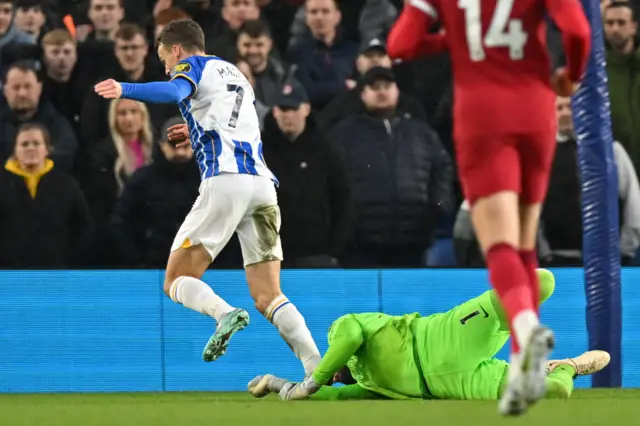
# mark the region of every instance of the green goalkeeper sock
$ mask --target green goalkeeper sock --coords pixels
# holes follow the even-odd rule
[[[555,368],[546,378],[546,384],[547,390],[545,396],[548,399],[566,399],[570,397],[574,388],[573,378],[575,375],[575,369],[570,365],[563,364]],[[508,376],[506,369],[500,383],[498,399],[501,397],[508,384]]]
[[[545,269],[537,269],[536,271],[540,284],[540,300],[542,304],[553,294],[555,287],[555,278],[552,272]],[[509,330],[509,324],[507,316],[497,295],[493,289],[490,293],[492,304],[499,318],[500,324],[500,329],[507,331]]]
[[[566,399],[570,397],[574,388],[573,378],[576,372],[573,366],[569,365],[560,365],[553,370],[547,377],[546,381],[547,387],[545,398],[552,399]]]

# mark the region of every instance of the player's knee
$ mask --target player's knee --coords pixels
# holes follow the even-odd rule
[[[171,298],[172,298],[172,287],[178,278],[177,276],[170,275],[166,274],[168,275],[165,275],[165,280],[163,286],[163,290],[166,295]]]
[[[187,276],[192,276],[185,274],[180,275],[168,273],[165,276],[165,280],[163,286],[163,290],[166,295],[170,298],[175,301],[175,296],[176,286],[180,278]]]
[[[553,273],[546,269],[540,268],[536,270],[540,285],[540,295],[541,303],[545,301],[554,294],[555,286],[555,277]]]
[[[254,303],[256,308],[260,313],[265,314],[273,303],[283,295],[279,292],[264,291],[262,292],[257,292],[254,296]]]

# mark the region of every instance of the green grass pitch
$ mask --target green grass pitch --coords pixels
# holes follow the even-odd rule
[[[232,426],[258,425],[263,426],[397,426],[405,425],[418,426],[493,426],[501,424],[530,426],[636,426],[640,424],[640,390],[577,390],[569,401],[544,400],[523,417],[503,419],[496,413],[496,403],[489,401],[399,401],[283,402],[272,396],[259,401],[244,393],[144,393],[122,394],[0,395],[0,424],[16,426]]]

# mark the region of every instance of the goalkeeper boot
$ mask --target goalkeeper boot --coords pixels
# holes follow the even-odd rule
[[[249,382],[247,387],[249,392],[256,398],[261,398],[271,393],[279,393],[288,381],[284,379],[274,376],[270,374],[265,375],[256,377]]]
[[[610,356],[608,352],[599,350],[592,351],[588,351],[577,357],[559,360],[551,360],[547,362],[546,375],[550,374],[554,369],[561,365],[569,365],[573,367],[576,373],[575,374],[574,379],[578,376],[594,374],[604,369],[610,363]]]
[[[210,362],[214,361],[225,354],[230,339],[236,332],[245,328],[249,323],[249,316],[248,312],[242,309],[235,309],[221,318],[214,333],[208,342],[203,351],[202,357],[205,362]]]

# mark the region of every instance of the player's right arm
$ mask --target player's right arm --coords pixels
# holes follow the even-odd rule
[[[587,65],[591,43],[591,30],[581,5],[577,0],[545,0],[546,9],[562,33],[563,44],[567,62],[567,75],[571,82],[576,83],[580,81],[585,71]]]
[[[429,29],[437,21],[437,13],[433,5],[425,0],[410,0],[405,2],[404,8],[400,16],[393,25],[387,41],[387,49],[391,58],[396,59],[412,60],[432,54],[440,53],[447,50],[446,40],[444,34],[428,34]]]

